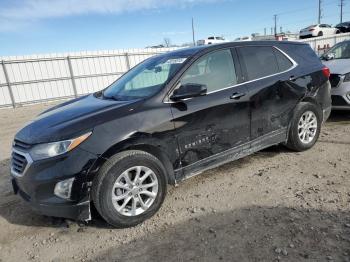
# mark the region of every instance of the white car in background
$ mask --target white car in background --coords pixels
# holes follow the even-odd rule
[[[300,29],[299,37],[300,39],[313,37],[326,36],[332,35],[340,33],[340,30],[327,24],[315,24],[317,25],[312,25],[308,27],[301,30]]]
[[[203,40],[199,40],[197,41],[197,45],[205,45],[216,44],[228,42],[225,38],[221,36],[222,37],[218,36],[212,36],[208,37],[209,38]]]
[[[329,68],[331,72],[330,79],[331,87],[332,109],[345,110],[350,110],[350,40],[344,41],[337,44],[324,54],[321,58],[324,64]]]

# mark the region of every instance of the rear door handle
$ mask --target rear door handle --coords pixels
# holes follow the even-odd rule
[[[240,98],[245,96],[247,94],[243,93],[241,93],[235,92],[237,93],[233,93],[230,97],[230,99],[239,100]]]

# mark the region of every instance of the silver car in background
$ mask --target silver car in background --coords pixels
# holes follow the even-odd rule
[[[350,110],[350,41],[345,41],[335,45],[331,49],[321,56],[324,64],[329,68],[331,73],[330,78],[332,89],[331,93],[332,95],[332,109],[343,110]]]

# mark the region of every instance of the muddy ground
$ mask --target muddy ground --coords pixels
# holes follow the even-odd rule
[[[9,180],[9,160],[11,140],[16,130],[51,104],[12,109],[0,110],[0,261],[195,261],[350,261],[350,112],[342,112],[334,114],[324,127],[319,141],[313,149],[303,153],[294,153],[281,146],[271,148],[215,169],[181,183],[177,188],[169,187],[168,194],[163,206],[155,217],[134,228],[119,230],[111,228],[97,216],[86,226],[69,221],[65,221],[37,215],[18,197],[13,195]]]

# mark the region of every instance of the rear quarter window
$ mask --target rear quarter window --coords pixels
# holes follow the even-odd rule
[[[320,59],[312,49],[310,45],[308,44],[281,44],[277,47],[286,53],[300,66],[304,69],[309,69],[313,70],[314,67],[318,68],[322,67],[322,64]]]
[[[274,49],[274,53],[276,57],[280,73],[286,71],[292,67],[293,67],[293,63],[283,54],[278,50],[276,49]]]

